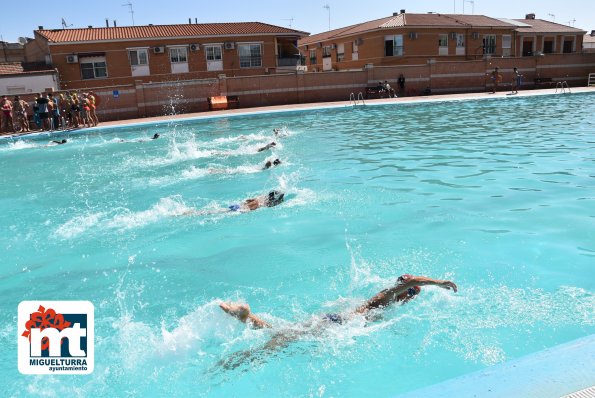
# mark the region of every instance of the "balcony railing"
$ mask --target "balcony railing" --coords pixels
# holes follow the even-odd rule
[[[298,56],[300,55],[294,55],[296,56],[284,57],[278,57],[277,60],[277,66],[280,67],[294,67],[299,65],[303,65],[302,61],[302,57]]]

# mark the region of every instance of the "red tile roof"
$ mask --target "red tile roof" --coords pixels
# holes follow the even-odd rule
[[[512,28],[515,26],[497,19],[479,15],[441,14],[436,13],[418,14],[412,14],[406,13],[362,23],[306,37],[300,40],[299,44],[304,45],[362,33],[375,30],[403,27],[447,27],[451,28],[472,27],[493,27]]]
[[[501,28],[534,33],[562,33],[577,34],[586,31],[538,19],[528,20],[517,19],[513,20],[499,19],[481,15],[455,14],[440,14],[436,13],[418,14],[406,13],[349,26],[299,39],[299,45],[304,45],[331,40],[375,30],[405,27],[428,28]]]
[[[218,23],[196,24],[162,25],[136,26],[91,28],[39,30],[35,31],[51,43],[61,43],[95,41],[132,40],[139,39],[150,39],[180,37],[226,36],[270,34],[305,36],[309,33],[300,31],[263,23],[257,22],[240,22],[236,23]]]
[[[530,27],[517,27],[517,31],[523,33],[527,32],[530,33],[566,33],[575,34],[580,33],[584,34],[586,31],[568,26],[563,25],[548,21],[539,19],[515,19],[514,21],[520,22],[524,24],[530,25]]]
[[[22,62],[11,62],[7,63],[0,63],[0,75],[16,74],[25,72],[24,71],[24,69],[21,63]]]
[[[583,43],[595,43],[595,36],[591,36],[590,34],[586,34],[583,39]]]

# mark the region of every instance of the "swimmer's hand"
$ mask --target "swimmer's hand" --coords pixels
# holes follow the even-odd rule
[[[455,293],[459,290],[458,289],[455,283],[451,281],[442,281],[438,286],[447,290],[451,290],[452,289]]]

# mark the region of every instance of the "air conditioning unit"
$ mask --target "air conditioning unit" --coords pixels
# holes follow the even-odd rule
[[[454,40],[457,38],[457,33],[455,32],[451,32],[450,34],[450,38]]]
[[[476,40],[479,39],[479,33],[477,32],[473,32],[472,35],[472,39]]]
[[[66,58],[66,62],[69,63],[78,63],[78,55],[74,55],[75,54],[71,55],[67,55]]]
[[[225,42],[224,45],[225,50],[233,50],[235,47],[235,43],[233,42]]]
[[[409,38],[413,40],[418,38],[418,33],[416,32],[410,32],[409,34]]]
[[[193,51],[198,51],[200,47],[199,44],[191,44],[190,46],[190,50]]]
[[[153,47],[153,52],[156,54],[164,53],[165,51],[165,47],[161,46],[157,47]]]

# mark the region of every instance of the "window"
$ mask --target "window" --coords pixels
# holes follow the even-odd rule
[[[553,53],[553,45],[554,43],[552,39],[545,39],[543,45],[543,53],[545,54],[549,54]]]
[[[238,47],[239,51],[240,61],[240,68],[261,67],[262,65],[262,53],[260,44],[240,44]]]
[[[324,46],[323,49],[323,58],[330,57],[331,55],[331,46]]]
[[[448,35],[446,34],[439,34],[439,38],[438,43],[439,47],[448,47]]]
[[[209,61],[221,61],[222,59],[222,51],[221,46],[217,45],[219,46],[205,46],[205,52],[206,60]]]
[[[484,54],[489,54],[491,55],[496,54],[496,35],[485,35],[483,39],[483,46]]]
[[[344,47],[345,47],[344,43],[341,43],[337,45],[337,62],[340,62],[344,60]]]
[[[133,50],[129,50],[129,55],[130,65],[133,66],[148,65],[148,54],[147,49],[135,49]]]
[[[512,35],[502,35],[502,56],[508,57],[511,56],[512,39]]]
[[[565,38],[564,40],[563,47],[563,53],[572,53],[573,51],[573,41],[574,40]]]
[[[385,36],[385,56],[403,56],[403,35],[395,35],[393,36]]]
[[[313,65],[317,64],[317,54],[316,49],[311,49],[310,48],[309,53],[310,64]]]
[[[465,38],[464,34],[458,33],[457,32],[456,39],[456,47],[460,48],[464,48],[465,46]]]
[[[446,34],[439,34],[438,37],[438,46],[439,46],[438,50],[438,54],[441,55],[448,55],[448,35]]]
[[[90,79],[103,78],[107,77],[107,67],[105,57],[101,56],[97,56],[93,57],[83,57],[79,58],[80,63],[81,75],[83,80]]]
[[[170,62],[173,63],[186,63],[187,61],[187,48],[185,47],[174,47],[169,49],[170,57]]]

